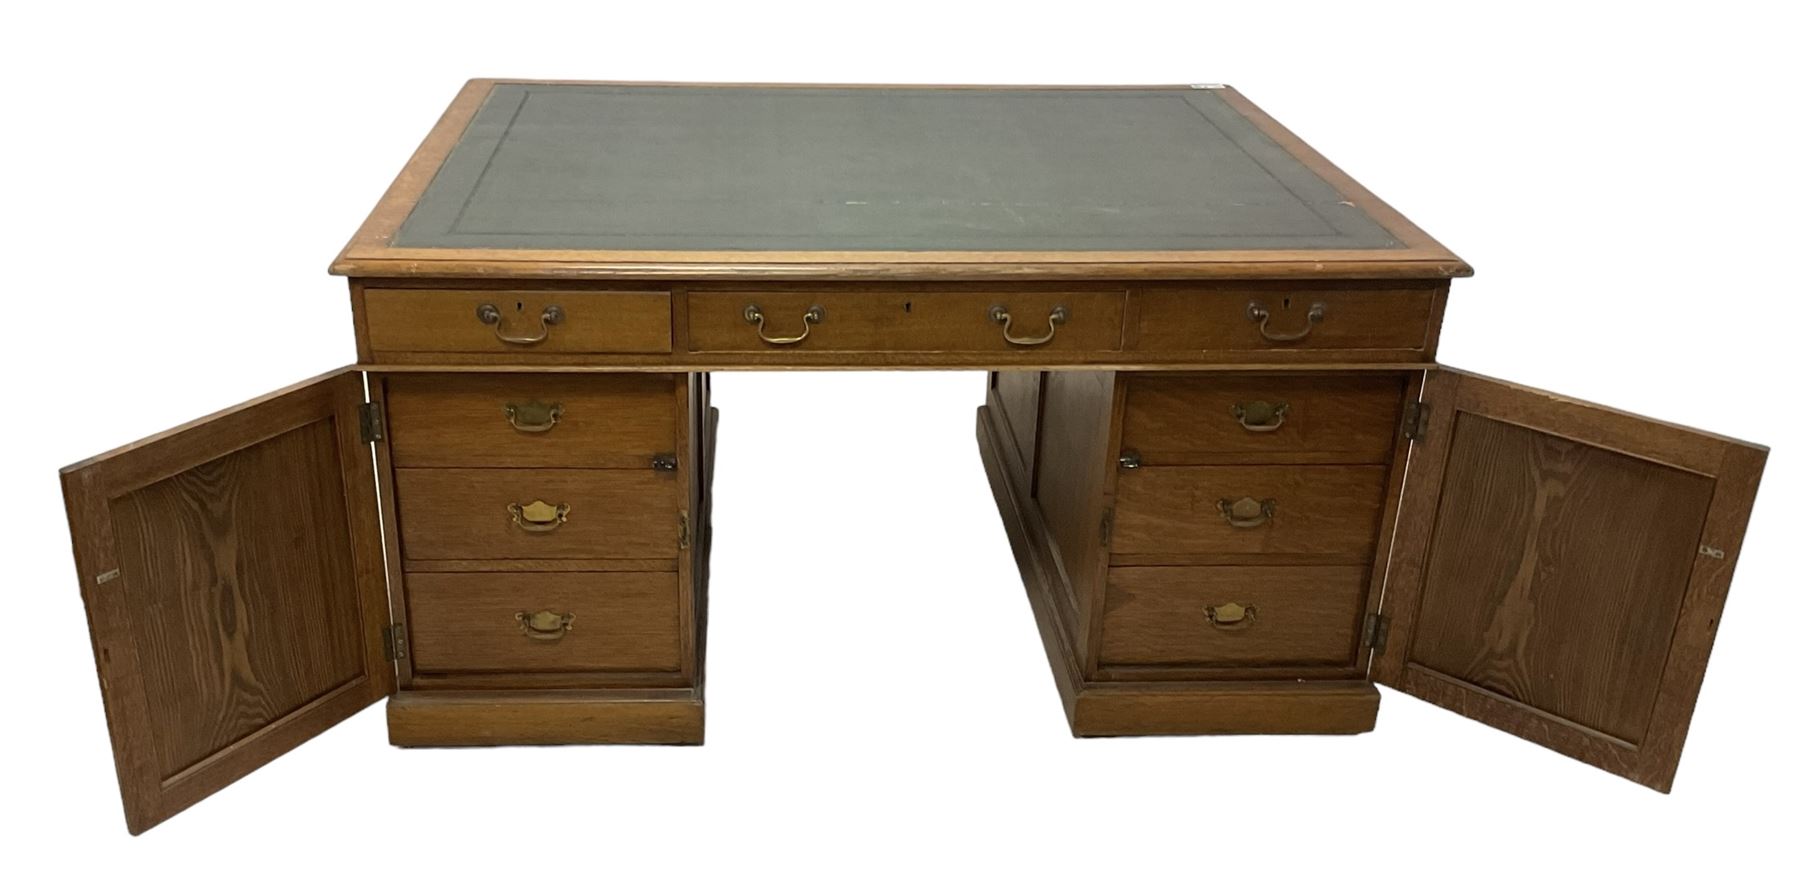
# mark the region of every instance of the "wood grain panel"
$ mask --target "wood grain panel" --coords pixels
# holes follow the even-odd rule
[[[648,468],[653,456],[674,456],[680,411],[675,400],[676,376],[669,374],[523,374],[469,375],[425,374],[385,377],[387,435],[395,464],[402,467],[483,467]],[[533,402],[561,407],[560,417],[546,432],[521,432],[507,420],[507,405],[522,406]]]
[[[1190,566],[1186,567],[1114,567],[1110,572],[1099,656],[1101,664],[1152,664],[1293,666],[1302,665],[1350,667],[1356,660],[1367,574],[1367,567]],[[1235,602],[1249,608],[1254,617],[1232,627],[1220,627],[1209,621],[1205,609]]]
[[[680,668],[682,653],[678,576],[672,573],[410,573],[406,576],[414,669],[422,673],[508,671],[672,671]],[[574,615],[570,628],[558,641],[543,641],[525,637],[514,614],[544,611]]]
[[[388,620],[372,464],[357,432],[356,408],[364,388],[360,374],[340,370],[71,466],[61,475],[128,828],[138,833],[217,791],[392,691],[395,673],[382,656],[381,630]]]
[[[651,471],[571,470],[514,470],[435,468],[396,470],[396,492],[403,554],[409,560],[660,558],[677,556],[681,488],[674,474]],[[550,532],[528,532],[513,524],[508,504],[527,505],[536,500],[570,506],[567,522]]]
[[[1218,463],[1388,464],[1400,418],[1405,378],[1400,376],[1168,375],[1139,374],[1126,377],[1127,396],[1121,449],[1137,455],[1145,465],[1182,465]],[[1234,411],[1259,402],[1287,409],[1272,432],[1251,431]]]
[[[1031,291],[890,290],[845,288],[796,291],[690,291],[687,296],[688,347],[691,352],[780,352],[785,354],[987,351],[1052,356],[1073,352],[1115,351],[1119,348],[1124,291]],[[1039,338],[1051,333],[1049,318],[1055,308],[1067,309],[1067,321],[1055,327],[1054,337],[1040,346],[1011,345],[1004,337],[1003,326],[989,318],[990,308],[1005,307],[1013,317],[1012,332],[1018,338]],[[765,314],[766,335],[779,338],[809,334],[793,345],[768,345],[758,334],[758,327],[745,319],[744,310],[754,304]],[[803,318],[814,305],[824,310],[823,318],[807,331]]]
[[[336,438],[329,421],[320,421],[112,499],[110,509],[133,625],[143,649],[140,665],[150,702],[172,723],[156,744],[165,778],[362,674],[360,624],[341,479],[287,475],[288,470],[335,469]]]
[[[554,353],[666,353],[671,350],[670,299],[668,292],[603,290],[473,290],[372,288],[360,292],[368,346],[375,355],[390,352],[431,352],[501,354],[523,359]],[[477,318],[477,307],[492,303],[501,315],[499,330]],[[562,322],[545,327],[540,318],[550,306],[562,308]],[[528,339],[544,333],[542,341],[527,345],[506,343],[498,335]]]
[[[1434,317],[1434,289],[1422,287],[1375,288],[1302,282],[1222,284],[1174,288],[1146,287],[1131,294],[1136,327],[1127,336],[1126,348],[1153,353],[1250,353],[1301,358],[1308,351],[1364,351],[1395,359],[1425,359]],[[1253,302],[1268,310],[1267,333],[1277,336],[1305,336],[1284,341],[1264,336],[1265,327],[1246,313]],[[1309,324],[1309,314],[1316,303],[1324,305],[1323,318]]]
[[[1042,382],[1046,375],[1038,371],[998,371],[992,374],[995,395],[998,401],[1000,414],[1012,431],[1022,467],[1028,478],[1034,475]]]
[[[1412,662],[1636,745],[1646,730],[1713,486],[1706,477],[1470,414],[1457,415],[1433,545],[1410,652]]]
[[[1071,631],[1085,632],[1085,613],[1099,606],[1106,549],[1102,542],[1101,523],[1106,504],[1105,488],[1111,453],[1115,373],[1091,371],[1051,371],[1044,379],[1035,492],[1054,560],[1069,587],[1066,593],[1073,604],[1060,608]],[[1076,648],[1085,658],[1086,648],[1078,639]]]
[[[1388,468],[1377,466],[1199,466],[1147,468],[1120,472],[1118,482],[1112,549],[1115,563],[1125,563],[1118,555],[1169,555],[1192,554],[1261,555],[1325,554],[1355,559],[1371,555],[1385,497]],[[1246,497],[1274,502],[1274,518],[1254,528],[1236,528],[1225,519],[1217,505],[1220,500],[1234,501]]]
[[[1435,419],[1409,465],[1382,611],[1392,618],[1388,649],[1371,667],[1376,680],[1661,791],[1670,789],[1768,449],[1499,381],[1447,369],[1428,374],[1423,392]]]

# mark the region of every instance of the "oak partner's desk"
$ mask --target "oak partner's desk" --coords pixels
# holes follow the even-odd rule
[[[129,824],[141,831],[384,696],[394,744],[697,743],[702,739],[710,469],[714,440],[707,371],[758,368],[970,368],[992,370],[977,437],[1073,731],[1083,735],[1367,731],[1375,722],[1378,681],[1661,790],[1670,786],[1766,451],[1434,365],[1448,282],[1470,268],[1228,88],[870,88],[626,85],[475,81],[463,91],[331,269],[349,279],[360,364],[67,469],[64,486]]]

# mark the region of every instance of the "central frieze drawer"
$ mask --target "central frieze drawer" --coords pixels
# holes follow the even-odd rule
[[[693,352],[817,352],[1112,351],[1120,347],[1124,291],[915,291],[893,290],[819,291],[733,291],[692,291],[687,296],[689,347]]]
[[[504,354],[527,358],[535,354],[582,353],[669,353],[672,347],[670,293],[658,291],[588,290],[476,290],[371,288],[362,292],[367,342],[372,352]]]
[[[1335,555],[1362,558],[1372,555],[1383,505],[1388,471],[1384,466],[1287,466],[1150,467],[1119,471],[1111,549],[1114,555]]]
[[[421,672],[674,671],[681,666],[679,587],[677,574],[636,572],[466,573],[415,573],[406,575],[414,668]]]
[[[647,470],[521,470],[466,468],[396,469],[396,495],[403,554],[407,560],[521,560],[525,559],[670,558],[679,555],[681,531],[677,475]]]
[[[501,375],[423,374],[390,377],[387,382],[387,434],[395,465],[402,467],[548,467],[649,469],[654,462],[674,463],[681,410],[676,403],[676,376],[664,374],[507,374]]]

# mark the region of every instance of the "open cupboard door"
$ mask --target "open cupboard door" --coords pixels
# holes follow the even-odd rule
[[[360,431],[361,374],[346,370],[321,377],[63,469],[64,493],[128,828],[137,834],[204,798],[392,692],[395,673],[382,645],[388,612],[372,462]]]
[[[1446,368],[1427,374],[1423,397],[1430,418],[1409,462],[1382,612],[1388,619],[1387,648],[1373,661],[1374,680],[1666,793],[1671,786],[1767,452],[1764,448]]]

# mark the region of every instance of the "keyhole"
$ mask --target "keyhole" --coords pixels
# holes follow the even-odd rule
[[[910,313],[912,309],[912,303],[909,301],[903,303],[903,308],[906,313]]]
[[[1284,310],[1291,307],[1291,297],[1289,298],[1284,298],[1282,304]]]
[[[516,311],[522,312],[523,307],[522,302],[516,303]]]

